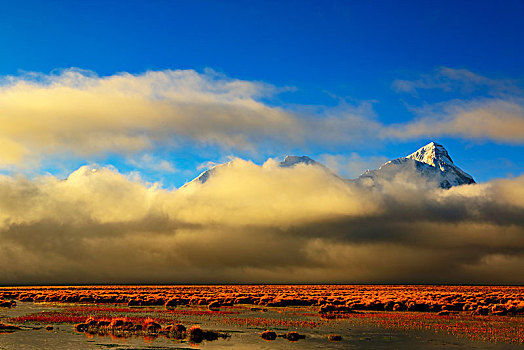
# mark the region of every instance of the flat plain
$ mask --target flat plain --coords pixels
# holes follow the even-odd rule
[[[524,344],[524,287],[499,286],[345,285],[177,285],[171,286],[58,286],[36,287],[1,287],[0,293],[0,349],[121,349],[254,348],[301,349],[305,348],[404,349],[478,348],[487,349],[518,349]]]

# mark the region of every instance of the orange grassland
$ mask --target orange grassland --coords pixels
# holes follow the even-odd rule
[[[353,322],[373,324],[379,327],[407,329],[421,329],[445,332],[478,340],[501,342],[524,343],[524,287],[500,286],[355,285],[176,285],[172,286],[57,286],[35,287],[0,287],[0,307],[16,307],[16,302],[51,303],[70,304],[62,313],[45,314],[9,319],[13,323],[38,322],[46,324],[86,322],[86,315],[93,322],[114,322],[119,311],[128,314],[141,308],[158,312],[158,318],[147,322],[157,322],[158,331],[170,326],[161,325],[162,313],[177,312],[181,314],[202,313],[223,317],[230,316],[224,321],[245,324],[258,321],[258,326],[272,328],[271,319],[265,324],[263,319],[250,320],[242,316],[241,309],[256,310],[279,309],[291,312],[296,309],[309,317],[298,326],[315,328],[317,324],[348,318]],[[145,320],[128,318],[129,325],[139,323]],[[103,313],[111,311],[111,318]]]

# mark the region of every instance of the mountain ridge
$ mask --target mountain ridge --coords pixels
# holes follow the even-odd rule
[[[382,180],[390,180],[402,173],[412,173],[438,183],[441,188],[449,188],[466,184],[471,184],[476,183],[473,177],[454,164],[447,150],[440,144],[436,142],[431,142],[416,151],[404,157],[400,157],[386,162],[377,169],[371,170],[367,170],[355,179],[345,179],[352,182],[368,187],[373,187]],[[288,155],[279,163],[279,167],[286,168],[290,168],[302,164],[309,166],[320,166],[326,169],[329,169],[322,164],[305,155],[301,156]],[[185,184],[183,187],[196,183],[204,184],[220,167],[231,166],[232,161],[216,165],[205,171],[191,181]]]

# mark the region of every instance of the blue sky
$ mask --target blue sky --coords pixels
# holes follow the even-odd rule
[[[160,128],[141,125],[130,133],[147,139],[148,146],[115,148],[110,145],[90,152],[91,141],[75,147],[78,136],[73,131],[70,143],[63,141],[70,129],[59,127],[44,137],[22,132],[1,136],[30,150],[4,163],[2,172],[65,176],[83,164],[111,165],[124,173],[136,171],[146,180],[178,187],[204,170],[207,162],[222,162],[235,156],[261,163],[269,157],[282,157],[287,154],[306,154],[321,161],[331,160],[331,165],[348,177],[391,158],[408,154],[432,140],[443,143],[457,164],[481,182],[500,177],[516,176],[524,173],[523,91],[524,71],[524,2],[502,1],[408,1],[396,2],[376,1],[358,2],[262,1],[258,2],[212,1],[34,1],[2,2],[0,14],[0,75],[4,82],[2,100],[7,101],[18,84],[31,80],[41,84],[52,77],[66,85],[63,69],[77,68],[88,71],[81,74],[97,77],[94,82],[124,72],[140,77],[146,72],[194,70],[212,90],[207,97],[212,98],[221,83],[239,81],[249,85],[248,92],[237,90],[243,103],[256,101],[262,107],[281,112],[308,126],[290,143],[284,135],[272,136],[278,129],[244,126],[231,133],[215,119],[214,128],[223,128],[231,140],[223,142],[223,134],[200,136],[199,129],[178,133],[178,121],[168,125],[173,136],[163,135]],[[92,131],[115,138],[115,129],[107,132],[86,122],[86,139]],[[325,129],[322,121],[331,117],[337,126]],[[57,147],[42,147],[43,138]],[[43,76],[29,78],[27,72],[37,72]],[[24,103],[32,103],[29,92]],[[291,128],[282,133],[294,133]]]

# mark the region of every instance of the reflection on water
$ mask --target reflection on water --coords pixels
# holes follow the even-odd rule
[[[234,313],[211,314],[203,312],[190,312],[189,307],[186,313],[170,314],[185,325],[199,324],[204,328],[225,331],[232,336],[227,339],[221,339],[194,344],[184,340],[174,340],[159,336],[141,336],[121,337],[110,333],[105,336],[76,332],[72,324],[55,325],[51,331],[45,330],[44,325],[26,324],[23,330],[7,334],[0,334],[0,350],[36,349],[63,350],[78,349],[120,349],[125,350],[152,349],[275,349],[430,349],[521,349],[521,345],[501,343],[472,342],[466,339],[458,339],[454,336],[426,331],[414,331],[387,329],[349,319],[322,320],[309,309],[303,308],[269,309],[265,312],[248,308],[236,308]],[[16,308],[8,309],[0,309],[1,322],[9,318],[55,311],[67,310],[72,305],[39,303],[25,303],[19,302]],[[266,329],[264,322],[271,322],[274,332],[280,335],[293,330],[305,335],[305,339],[291,342],[281,337],[268,341],[261,338],[260,333]],[[138,313],[148,316],[168,312],[161,308],[140,308],[132,309],[134,317]],[[341,341],[331,341],[327,338],[329,334],[341,335]],[[317,320],[313,326],[305,321]],[[282,323],[285,318],[290,323]]]

